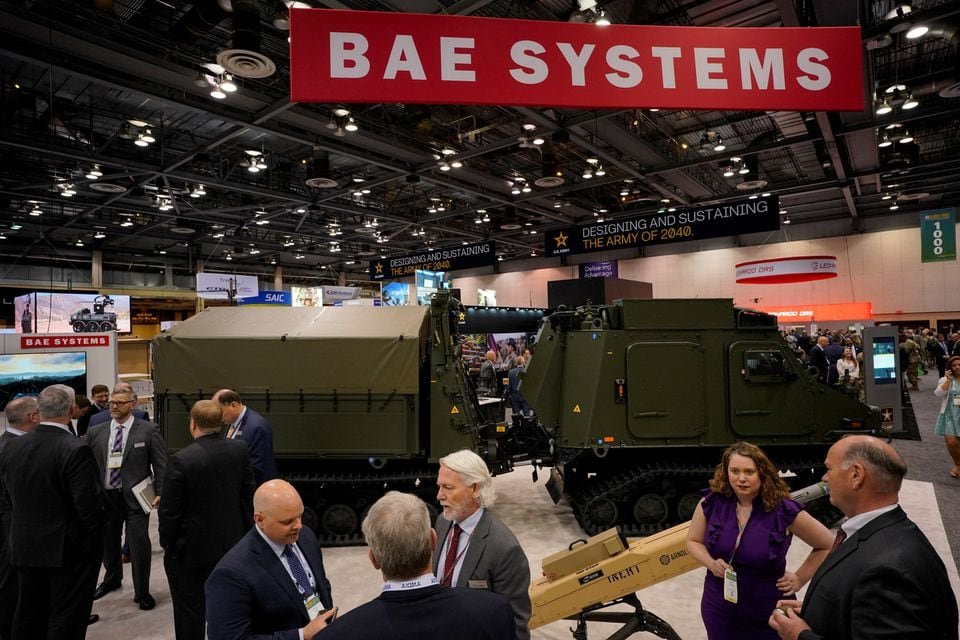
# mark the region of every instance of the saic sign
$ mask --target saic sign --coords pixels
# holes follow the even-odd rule
[[[614,25],[601,29],[589,24],[398,13],[293,8],[291,12],[291,98],[298,102],[379,102],[477,104],[611,108],[655,107],[723,110],[863,110],[860,28],[856,27],[794,28],[726,28]]]

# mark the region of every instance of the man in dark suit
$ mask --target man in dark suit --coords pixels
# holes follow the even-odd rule
[[[431,570],[431,556],[437,544],[437,533],[431,529],[429,512],[423,501],[413,495],[391,491],[381,498],[371,507],[362,525],[364,537],[369,548],[368,557],[374,568],[382,571],[384,589],[379,597],[353,610],[334,622],[317,637],[321,640],[379,640],[383,638],[394,640],[501,640],[515,637],[514,616],[508,600],[503,595],[482,591],[443,588]]]
[[[826,384],[828,380],[828,370],[829,366],[826,358],[825,349],[829,343],[829,339],[825,336],[821,336],[817,339],[817,343],[810,349],[808,361],[809,365],[815,367],[817,371],[817,379],[822,383]]]
[[[943,334],[937,334],[935,340],[931,340],[928,344],[928,349],[937,366],[938,372],[940,378],[944,377],[946,368],[946,362],[950,353],[949,347],[945,341]]]
[[[82,640],[85,636],[95,589],[106,509],[99,473],[91,449],[68,430],[74,394],[57,385],[43,389],[38,399],[41,422],[31,432],[8,441],[0,454],[0,474],[4,496],[11,508],[9,547],[11,564],[19,569],[20,599],[13,622],[13,638]]]
[[[91,419],[96,415],[102,412],[106,412],[105,417],[102,421],[109,420],[109,404],[110,390],[106,385],[100,384],[95,384],[90,391],[90,405],[77,420],[76,430],[78,435],[83,437],[89,428]]]
[[[156,496],[152,506],[156,507],[160,499],[167,453],[157,425],[134,416],[132,412],[136,400],[134,393],[127,391],[114,391],[110,403],[111,421],[91,426],[87,438],[99,468],[110,506],[110,516],[104,537],[103,551],[104,577],[96,591],[95,598],[101,598],[111,591],[120,589],[123,574],[121,556],[121,532],[125,524],[131,555],[131,568],[134,586],[134,601],[143,610],[153,609],[156,603],[149,591],[152,548],[148,533],[149,517],[133,493],[133,488],[144,480],[153,477]]]
[[[0,478],[0,640],[10,640],[11,636],[14,613],[19,596],[19,589],[17,569],[10,565],[8,542],[10,531],[11,507],[2,490],[2,478]],[[9,400],[4,410],[8,426],[0,436],[0,454],[9,441],[32,431],[40,421],[38,401],[30,395]]]
[[[531,604],[528,592],[530,581],[529,563],[514,534],[488,510],[496,498],[490,474],[485,462],[473,451],[461,450],[439,459],[438,498],[444,512],[437,518],[435,528],[440,542],[434,554],[433,568],[442,585],[488,590],[508,597],[515,616],[516,637],[520,640],[528,640],[530,636],[528,624],[531,613]]]
[[[172,597],[177,640],[203,640],[205,636],[205,611],[204,584],[217,563],[249,530],[253,522],[252,500],[255,488],[252,468],[247,447],[239,441],[223,439],[220,434],[223,425],[220,405],[210,400],[199,400],[191,409],[189,427],[194,442],[173,455],[167,464],[163,486],[163,496],[158,509],[159,539],[164,551],[164,565]]]
[[[260,485],[254,496],[254,527],[219,561],[205,585],[207,632],[208,640],[270,639],[275,640],[312,640],[333,615],[331,588],[325,574],[319,545],[313,531],[302,526],[303,504],[296,490],[286,481],[275,479]]]
[[[835,334],[831,340],[829,345],[825,347],[824,354],[827,364],[827,384],[832,386],[839,381],[839,373],[836,366],[838,361],[842,358],[844,349],[843,344],[843,337],[839,334]]]
[[[959,637],[957,604],[942,560],[924,535],[898,505],[898,491],[907,469],[901,457],[889,444],[869,436],[852,436],[835,443],[828,452],[824,479],[829,485],[831,502],[850,518],[841,526],[834,548],[812,578],[802,608],[796,600],[778,602],[788,611],[774,610],[769,622],[782,638],[792,640],[843,640],[888,638],[900,640],[955,640]]]
[[[232,439],[239,439],[245,442],[249,449],[257,486],[279,476],[273,455],[273,438],[270,423],[260,414],[244,405],[240,396],[234,390],[223,389],[214,394],[212,399],[221,405],[224,423],[228,426],[226,437]]]

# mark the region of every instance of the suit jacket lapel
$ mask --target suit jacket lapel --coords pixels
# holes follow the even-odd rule
[[[139,419],[135,418],[130,427],[126,436],[126,440],[124,446],[122,461],[126,462],[133,443],[133,435],[135,430],[138,430],[139,424]]]
[[[452,525],[451,521],[447,520],[444,518],[439,518],[437,528],[437,547],[433,555],[433,571],[436,576],[437,573],[441,554],[444,542],[446,540],[449,530]]]
[[[254,537],[253,549],[257,556],[257,560],[266,573],[274,579],[280,587],[282,592],[286,594],[302,614],[305,622],[309,622],[304,602],[298,590],[294,585],[293,581],[280,560],[255,529],[249,533]]]
[[[485,549],[490,529],[490,516],[489,511],[485,510],[473,532],[470,537],[468,546],[461,567],[456,586],[462,587],[467,586],[470,579],[477,567]]]

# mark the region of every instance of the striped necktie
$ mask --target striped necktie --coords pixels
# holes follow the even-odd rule
[[[123,446],[123,432],[124,426],[118,423],[115,437],[111,451],[111,453],[115,453],[122,452]],[[110,489],[118,489],[121,485],[121,467],[117,467],[110,470]]]

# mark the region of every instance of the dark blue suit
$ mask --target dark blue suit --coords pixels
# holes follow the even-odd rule
[[[241,439],[247,444],[250,454],[250,460],[254,469],[255,483],[258,487],[266,481],[279,477],[273,454],[273,439],[271,426],[263,416],[247,406],[233,439]]]
[[[853,640],[859,638],[895,638],[899,640],[956,640],[958,636],[958,615],[957,604],[942,560],[918,527],[898,507],[866,524],[824,560],[810,582],[800,615],[812,629],[800,633],[799,640]]]
[[[510,640],[515,637],[514,616],[508,600],[504,596],[487,591],[462,588],[446,588],[436,585],[408,591],[386,591],[375,599],[345,614],[317,635],[317,640],[446,640],[453,637],[459,640]]]
[[[208,640],[299,640],[299,630],[310,622],[304,603],[293,581],[274,551],[264,540],[255,528],[248,532],[218,563],[205,585],[207,632]],[[307,560],[315,579],[317,592],[325,609],[332,606],[331,588],[324,571],[321,552],[316,537],[309,528],[303,527],[297,545]]]

